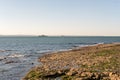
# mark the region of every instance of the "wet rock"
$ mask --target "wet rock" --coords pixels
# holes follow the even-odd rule
[[[0,61],[2,61],[3,60],[7,58],[5,57],[0,57]]]
[[[0,59],[1,62],[3,59]]]
[[[6,61],[5,64],[17,63],[16,61]]]

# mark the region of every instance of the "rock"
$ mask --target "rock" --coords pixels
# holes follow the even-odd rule
[[[120,76],[116,74],[111,72],[109,75],[110,79],[113,80],[120,80]]]
[[[60,70],[59,71],[58,69],[58,73],[61,74],[64,72]]]
[[[84,77],[86,76],[86,73],[82,72],[84,73],[80,73],[82,74],[79,76]]]
[[[72,67],[69,71],[69,72],[66,73],[66,75],[71,76],[77,74],[77,71],[73,68]]]
[[[77,78],[74,80],[83,80],[83,78]]]
[[[1,62],[3,59],[0,59]]]
[[[66,73],[66,75],[71,76],[72,76],[73,72],[72,71],[68,71],[70,72]]]
[[[7,58],[5,57],[0,57],[0,61],[2,61],[3,60]]]
[[[41,79],[43,80],[47,80],[49,78],[51,80],[54,78],[60,78],[64,76],[68,79],[71,80],[71,79],[74,80],[120,80],[120,78],[119,74],[120,74],[119,70],[120,64],[119,66],[120,57],[119,59],[120,53],[120,45],[118,46],[111,44],[105,44],[103,45],[102,45],[86,47],[79,49],[69,51],[57,52],[56,52],[52,54],[46,55],[40,58],[39,61],[41,61],[42,65],[41,64],[42,68],[37,69],[36,72],[39,71],[37,72],[43,73],[43,75],[45,79]],[[31,80],[33,80],[33,76],[32,75]],[[117,71],[117,73],[114,73],[114,71]],[[28,77],[30,76],[25,76]],[[43,78],[42,76],[41,78]],[[28,80],[27,78],[26,80]],[[35,78],[34,80],[36,80]],[[113,50],[115,51],[112,51]],[[116,58],[117,57],[119,58]],[[109,72],[110,71],[112,72]],[[53,79],[54,80],[56,79]]]
[[[34,63],[30,63],[33,65],[34,65]]]
[[[15,61],[6,61],[5,64],[16,63]]]
[[[113,72],[110,72],[109,74],[110,78],[113,74]]]

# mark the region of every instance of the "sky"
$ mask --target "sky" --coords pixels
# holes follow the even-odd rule
[[[83,36],[120,36],[120,0],[0,0],[0,35],[40,35],[44,34],[45,35],[64,35]]]

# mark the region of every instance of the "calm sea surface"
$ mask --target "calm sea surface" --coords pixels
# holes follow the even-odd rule
[[[31,68],[36,65],[39,65],[38,61],[37,63],[37,58],[42,55],[48,52],[64,50],[67,50],[76,47],[80,46],[81,47],[88,45],[101,44],[105,43],[120,42],[120,37],[0,37],[0,80],[20,80],[26,73]]]

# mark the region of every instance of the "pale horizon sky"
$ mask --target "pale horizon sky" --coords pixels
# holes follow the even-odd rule
[[[43,35],[41,34],[48,35],[62,35],[89,36],[120,36],[120,0],[0,0],[0,35]]]

